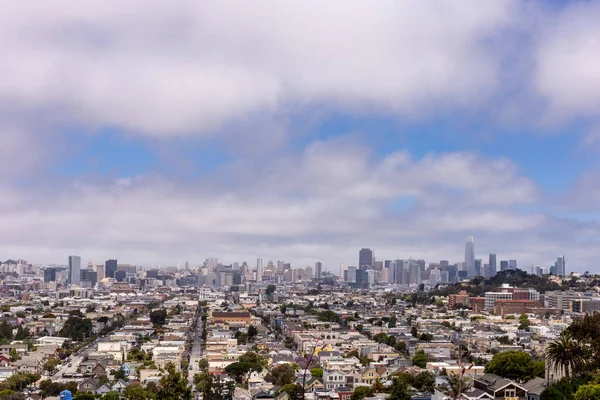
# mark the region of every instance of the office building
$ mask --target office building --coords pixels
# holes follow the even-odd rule
[[[562,256],[557,258],[555,265],[556,276],[565,276],[566,274],[565,260],[565,256],[564,255]]]
[[[316,262],[315,265],[315,278],[318,280],[322,278],[322,262]]]
[[[497,270],[497,257],[495,253],[489,253],[489,258],[488,263],[491,267],[489,268],[493,267],[496,272]],[[495,273],[494,274],[495,276]]]
[[[105,277],[110,278],[115,278],[115,273],[117,269],[117,259],[110,259],[105,262]]]
[[[517,260],[509,260],[508,263],[508,269],[511,270],[516,270],[517,268]]]
[[[465,248],[465,268],[463,269],[467,271],[467,277],[471,277],[476,276],[475,263],[475,254],[474,256],[475,251],[474,236],[469,236],[466,243]]]
[[[359,263],[358,268],[364,267],[368,267],[365,269],[373,269],[374,265],[374,255],[372,250],[367,248],[362,248],[359,252]]]
[[[44,282],[48,283],[49,282],[55,282],[56,280],[56,269],[54,268],[46,268],[44,271]]]
[[[68,261],[68,284],[73,285],[80,285],[81,261],[81,256],[69,256]]]
[[[500,262],[500,271],[505,271],[509,269],[509,265],[508,261],[503,260],[501,261]]]
[[[263,260],[262,258],[258,258],[257,260],[256,277],[256,281],[258,282],[262,282],[263,276]]]
[[[482,259],[475,259],[475,266],[476,276],[483,276],[483,272]]]

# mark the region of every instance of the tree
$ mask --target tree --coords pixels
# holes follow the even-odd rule
[[[519,324],[520,322],[518,329],[520,330],[524,330],[529,331],[530,322],[527,315],[526,314],[522,314],[519,318]]]
[[[9,355],[11,362],[14,362],[20,359],[21,358],[18,354],[16,350],[14,348],[10,350]]]
[[[28,328],[24,328],[21,326],[19,326],[17,332],[17,333],[15,336],[15,340],[23,340],[29,337],[30,335],[29,329]]]
[[[290,400],[301,400],[304,396],[304,391],[302,386],[298,384],[287,384],[289,385],[284,385],[281,389],[281,391],[288,393]]]
[[[148,399],[149,395],[143,387],[138,383],[132,383],[125,388],[123,392],[123,396],[127,399],[132,400],[144,400]]]
[[[469,390],[472,385],[471,379],[463,376],[462,377],[457,374],[451,374],[446,376],[446,381],[449,382],[445,385],[443,385],[444,390],[454,399],[457,400],[461,394]]]
[[[114,376],[115,381],[122,380],[128,380],[128,378],[126,375],[125,370],[121,367],[116,370]]]
[[[425,371],[420,373],[415,376],[412,384],[417,390],[421,391],[425,391],[433,393],[435,388],[435,376],[431,372]]]
[[[60,363],[60,360],[57,358],[50,358],[49,360],[44,363],[43,368],[46,372],[47,371],[49,375],[53,374]]]
[[[155,310],[154,310],[150,312],[150,319],[152,323],[156,326],[162,326],[165,324],[167,315],[167,311],[163,308]]]
[[[411,334],[413,337],[417,337],[418,335],[418,330],[416,326],[412,326],[414,327],[411,327]]]
[[[397,317],[394,315],[392,315],[389,320],[388,325],[389,328],[393,328],[396,327],[397,323]]]
[[[547,359],[551,367],[561,369],[564,373],[566,378],[569,379],[572,371],[584,364],[585,360],[585,354],[581,346],[573,337],[573,334],[567,330],[562,332],[560,337],[548,345],[546,352]]]
[[[318,368],[314,368],[310,369],[310,372],[311,376],[319,378],[322,378],[323,376],[323,368],[317,367]]]
[[[252,325],[250,325],[248,329],[248,334],[247,332],[248,338],[251,342],[256,337],[258,333],[258,329]]]
[[[399,341],[401,342],[397,342],[394,347],[396,351],[401,352],[399,353],[406,354],[407,352],[407,347],[405,342]]]
[[[265,376],[265,380],[274,384],[274,385],[281,386],[295,382],[295,370],[288,364],[283,364],[274,368]]]
[[[170,363],[166,365],[167,374],[162,377],[160,381],[157,397],[162,400],[190,400],[192,396],[190,387],[188,385],[188,381],[181,372],[177,372],[174,364]]]
[[[366,397],[369,397],[373,395],[373,391],[371,387],[369,386],[359,386],[355,388],[351,398],[351,400],[361,400]]]
[[[13,338],[13,330],[11,325],[6,321],[2,321],[0,324],[0,340],[5,341],[11,341]]]
[[[408,377],[401,375],[393,379],[392,384],[389,389],[390,394],[387,400],[410,400],[411,396],[408,388],[410,385],[409,381],[413,377]]]
[[[429,341],[433,340],[433,335],[429,333],[422,333],[419,338],[419,340],[424,341]]]
[[[94,394],[90,393],[79,393],[72,399],[75,400],[95,400],[95,398]]]
[[[412,360],[413,364],[421,368],[425,368],[426,366],[427,360],[427,356],[424,350],[418,350]]]
[[[201,358],[198,363],[199,369],[202,371],[207,371],[209,367],[209,363],[207,359],[203,358]]]
[[[600,384],[586,384],[588,385],[583,385],[579,387],[574,396],[574,400],[595,400],[600,399]]]
[[[72,312],[69,316],[62,329],[60,330],[59,335],[62,337],[67,337],[75,341],[81,341],[85,338],[90,336],[93,328],[91,320],[83,317],[81,313]]]
[[[115,391],[111,391],[102,396],[101,400],[120,400],[121,396],[120,396],[119,392]]]
[[[485,373],[492,373],[502,377],[520,382],[528,381],[536,376],[535,366],[533,360],[529,354],[521,351],[506,351],[495,355],[485,368]]]
[[[268,285],[265,291],[266,295],[269,296],[276,291],[276,286],[274,285]]]

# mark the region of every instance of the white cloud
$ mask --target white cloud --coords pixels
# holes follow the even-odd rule
[[[598,22],[600,15],[600,4],[596,2],[574,2],[559,13],[546,15],[545,23],[541,24],[536,50],[535,59],[537,67],[533,74],[534,86],[538,92],[548,104],[546,117],[552,121],[583,117],[600,117],[598,105],[600,101],[600,26]]]
[[[512,205],[537,201],[535,184],[519,175],[513,165],[503,160],[488,161],[467,153],[429,155],[416,160],[406,153],[392,154],[379,160],[355,142],[337,139],[314,144],[298,157],[290,161],[287,153],[272,160],[272,174],[266,173],[263,166],[239,161],[235,168],[225,168],[220,175],[232,185],[201,182],[193,184],[164,179],[143,177],[118,180],[111,184],[92,183],[64,184],[56,196],[48,197],[36,192],[13,191],[16,201],[0,204],[0,211],[10,210],[0,227],[0,238],[7,254],[27,254],[34,261],[61,261],[69,253],[80,253],[86,258],[97,260],[114,256],[134,262],[174,262],[174,256],[196,261],[210,255],[223,256],[230,260],[243,258],[249,260],[259,255],[269,258],[285,258],[297,263],[324,258],[330,266],[345,259],[353,260],[354,250],[366,245],[374,246],[381,257],[420,256],[432,261],[444,257],[460,257],[464,237],[471,233],[483,241],[487,238],[503,248],[514,247],[511,252],[532,251],[522,238],[545,227],[546,216],[517,212]],[[489,189],[490,176],[499,177],[499,190],[505,189],[503,200],[478,195]],[[412,199],[407,208],[395,209],[394,204],[407,196]],[[432,198],[437,198],[446,203],[441,207]],[[439,189],[440,179],[449,192]],[[542,259],[548,255],[535,254]]]
[[[438,1],[401,3],[390,1],[371,3],[359,1],[345,2],[342,8],[338,2],[288,2],[285,7],[269,1],[231,3],[182,1],[168,5],[162,1],[103,2],[79,1],[56,3],[48,0],[25,8],[14,2],[7,2],[0,17],[3,61],[0,67],[0,104],[7,104],[51,122],[97,126],[116,126],[147,134],[164,135],[201,132],[253,113],[292,110],[299,106],[326,104],[332,107],[361,112],[375,110],[420,116],[432,108],[453,110],[480,106],[497,88],[500,77],[499,56],[490,48],[502,30],[511,24],[514,2]]]

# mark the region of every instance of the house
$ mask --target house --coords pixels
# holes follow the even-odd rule
[[[462,393],[461,400],[494,400],[493,396],[484,391],[480,389],[470,388],[469,390]],[[436,388],[433,395],[431,396],[431,400],[453,400],[453,397],[449,393],[445,393],[441,391]]]
[[[100,386],[99,379],[89,378],[88,379],[84,379],[78,386],[78,391],[83,393],[88,392],[95,392],[98,388]]]
[[[329,390],[346,385],[346,378],[345,374],[340,371],[331,370],[323,369],[323,384],[325,385],[325,389]]]
[[[119,380],[113,384],[111,388],[112,390],[117,392],[122,393],[123,391],[128,385],[129,384],[122,380]]]
[[[372,385],[376,379],[378,379],[380,376],[375,367],[366,367],[361,371],[362,377],[362,381],[367,384]]]
[[[541,394],[546,388],[547,384],[546,380],[542,378],[537,377],[523,384],[523,386],[527,391],[528,395],[527,400],[540,400]]]
[[[325,387],[321,378],[310,376],[306,378],[306,382],[305,383],[303,378],[298,378],[297,383],[305,388],[305,391],[313,392],[324,389]]]
[[[103,395],[107,393],[112,391],[111,387],[107,384],[103,384],[103,385],[97,388],[96,390],[96,394]]]
[[[252,396],[249,391],[239,387],[235,389],[233,396],[233,400],[253,400]]]
[[[338,395],[339,400],[351,400],[352,394],[353,394],[353,390],[347,387],[343,386],[342,387],[338,387],[335,391]]]
[[[493,396],[494,399],[517,398],[527,398],[527,390],[520,384],[493,374],[488,373],[474,378],[473,388],[480,389]]]
[[[97,377],[104,376],[106,376],[106,370],[104,366],[101,363],[97,362],[95,366],[92,369],[92,374]]]

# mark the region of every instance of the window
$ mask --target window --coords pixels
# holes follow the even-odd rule
[[[505,392],[505,397],[516,397],[516,389],[512,388],[514,389],[506,389]]]

